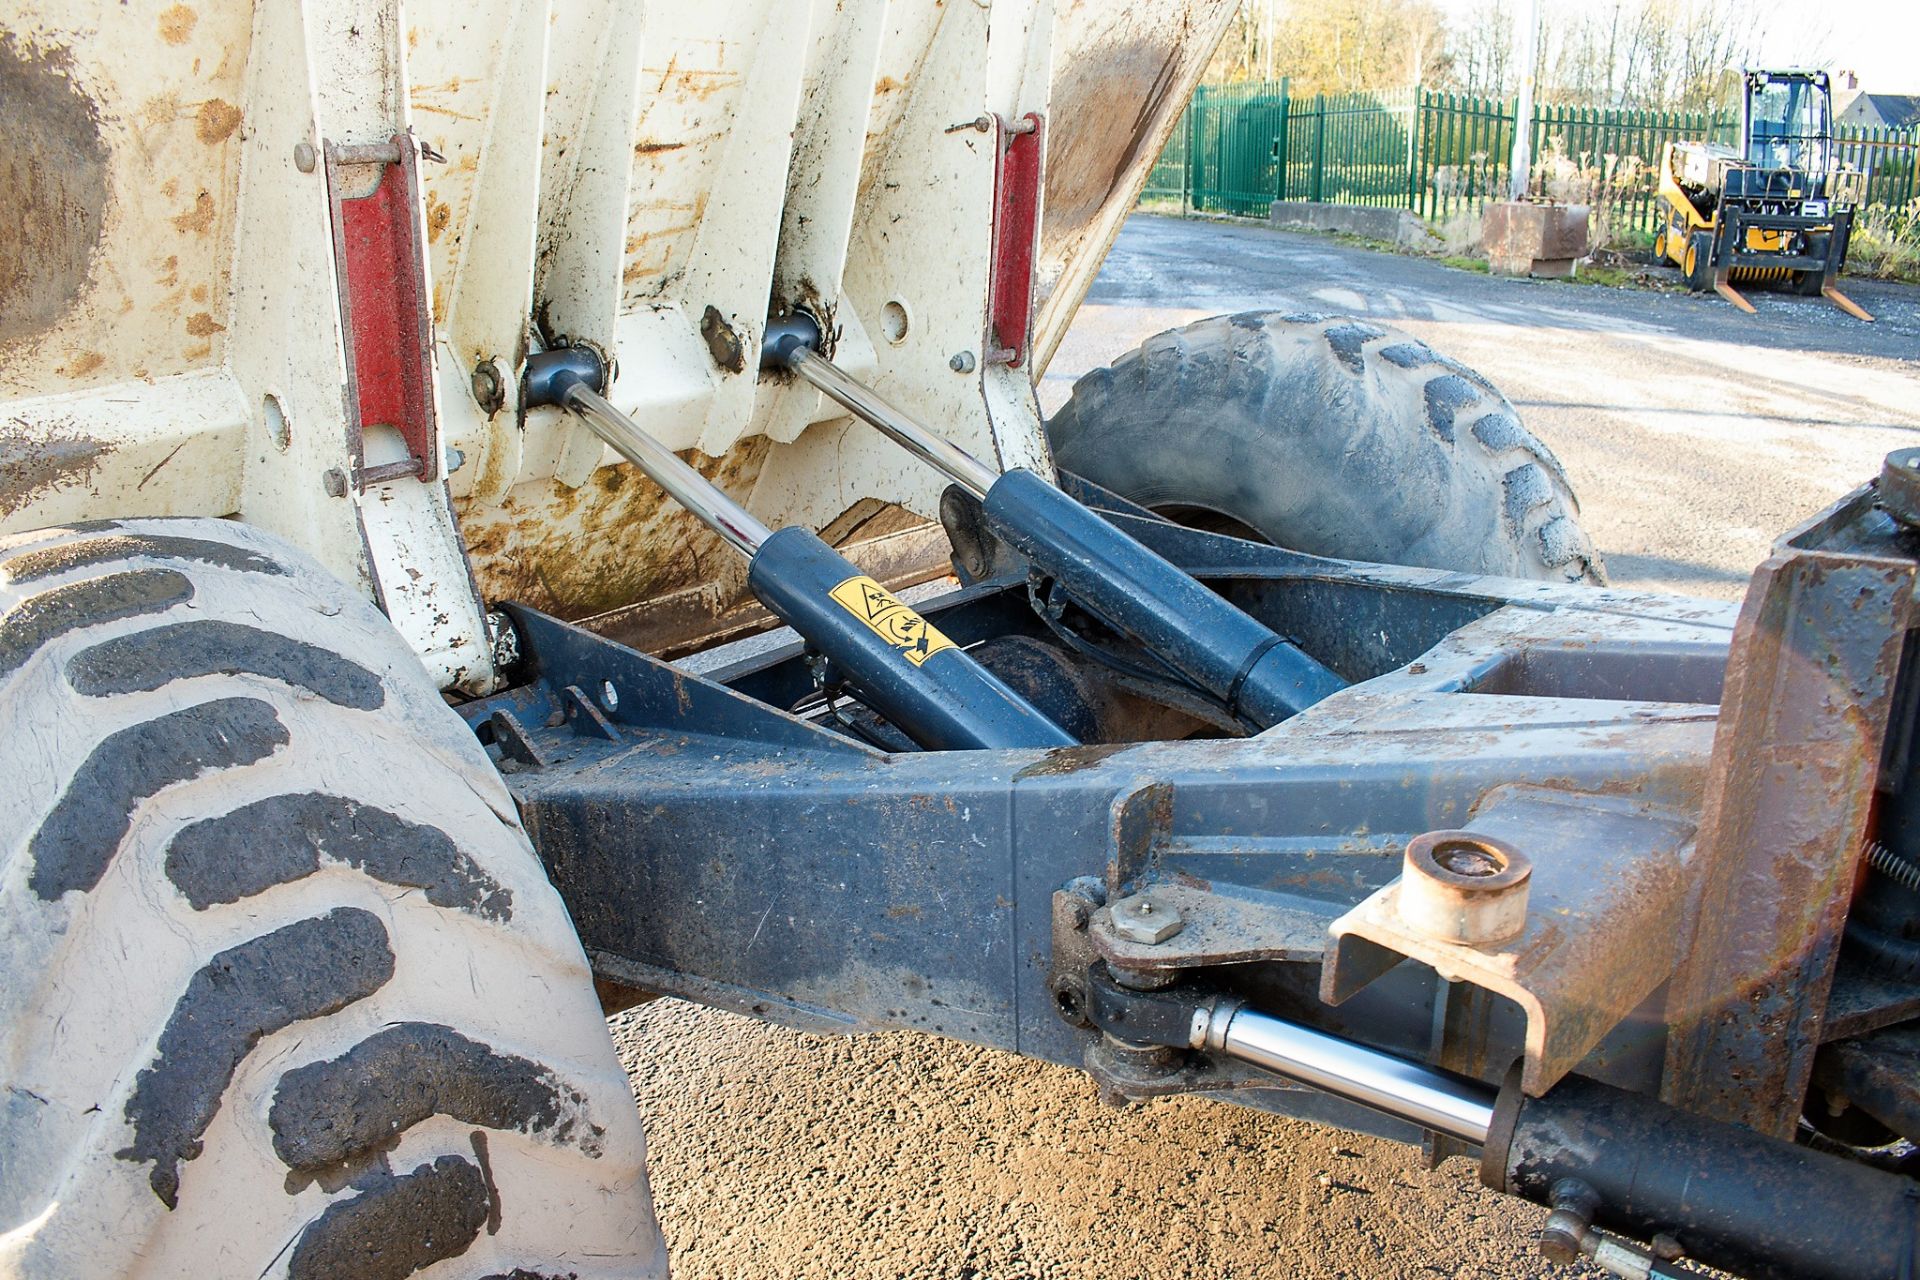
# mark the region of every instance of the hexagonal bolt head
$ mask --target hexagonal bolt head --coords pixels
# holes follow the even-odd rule
[[[1141,944],[1158,944],[1178,934],[1184,927],[1184,921],[1173,907],[1149,894],[1138,894],[1120,900],[1111,906],[1111,915],[1114,932],[1124,939]]]

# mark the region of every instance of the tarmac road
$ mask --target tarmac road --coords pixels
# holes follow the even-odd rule
[[[613,1020],[649,1134],[655,1194],[680,1280],[811,1277],[1175,1280],[1227,1278],[1574,1277],[1539,1260],[1532,1241],[1543,1213],[1483,1191],[1468,1160],[1426,1171],[1417,1151],[1204,1100],[1185,1099],[1112,1111],[1082,1074],[997,1052],[907,1035],[823,1039],[666,999]],[[1266,228],[1137,216],[1128,225],[1040,388],[1049,410],[1065,400],[1073,379],[1165,328],[1216,313],[1271,308],[1357,314],[1399,326],[1494,379],[1567,466],[1614,583],[1735,599],[1774,538],[1876,472],[1886,450],[1920,442],[1920,289],[1850,282],[1848,292],[1881,320],[1866,326],[1813,299],[1756,295],[1757,318],[1710,297],[1487,277]]]

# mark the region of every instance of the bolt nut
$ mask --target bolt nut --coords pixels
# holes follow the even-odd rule
[[[491,416],[504,408],[508,381],[497,360],[483,359],[475,365],[471,375],[470,385],[476,402],[484,412]]]
[[[322,480],[324,492],[330,497],[339,498],[346,496],[348,487],[345,473],[340,468],[330,468],[323,473]]]
[[[311,173],[315,171],[317,164],[317,157],[316,150],[310,142],[304,140],[295,144],[293,151],[293,158],[296,168],[303,173]]]
[[[1411,928],[1438,940],[1479,946],[1517,937],[1526,927],[1531,861],[1506,842],[1467,831],[1441,830],[1418,835],[1407,846],[1397,896],[1398,914]]]
[[[970,374],[977,368],[977,359],[972,351],[963,351],[955,354],[949,359],[949,368],[957,374]]]
[[[1120,900],[1111,906],[1110,913],[1114,932],[1122,938],[1140,944],[1158,944],[1178,934],[1184,927],[1184,921],[1173,907],[1149,894],[1137,894]]]

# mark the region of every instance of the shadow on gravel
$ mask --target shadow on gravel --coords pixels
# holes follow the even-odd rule
[[[1617,585],[1623,582],[1654,582],[1666,587],[1670,584],[1747,584],[1749,576],[1697,561],[1654,555],[1635,555],[1620,553],[1607,553],[1603,550],[1609,581]]]
[[[1729,419],[1780,424],[1793,427],[1815,427],[1848,430],[1876,430],[1920,434],[1920,426],[1899,421],[1865,421],[1842,418],[1811,418],[1790,414],[1742,413],[1716,407],[1710,411],[1715,419]],[[1656,406],[1561,400],[1524,399],[1516,398],[1509,401],[1518,408],[1544,408],[1615,413],[1626,417],[1664,415],[1692,418],[1699,417],[1702,411],[1698,406]]]

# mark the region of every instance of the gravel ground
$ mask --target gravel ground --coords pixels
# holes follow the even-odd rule
[[[1192,1098],[1110,1111],[1081,1074],[997,1052],[908,1035],[824,1039],[669,1000],[632,1010],[612,1023],[652,1140],[653,1185],[679,1280],[817,1277],[1151,1280],[1254,1276],[1326,1278],[1575,1276],[1546,1267],[1532,1251],[1541,1213],[1485,1192],[1465,1159],[1428,1171],[1415,1150]],[[1920,289],[1859,283],[1848,291],[1881,320],[1866,326],[1815,300],[1755,295],[1761,315],[1747,318],[1714,298],[1491,278],[1263,228],[1136,216],[1127,227],[1041,386],[1049,410],[1066,399],[1073,379],[1165,328],[1222,312],[1261,308],[1352,313],[1398,325],[1493,378],[1567,465],[1615,583],[1734,599],[1775,536],[1875,472],[1882,454],[1920,435]]]

